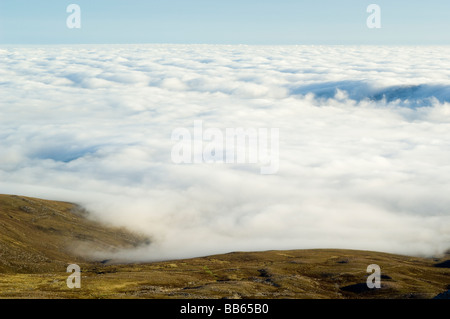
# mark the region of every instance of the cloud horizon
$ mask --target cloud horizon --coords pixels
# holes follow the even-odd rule
[[[0,152],[0,192],[75,202],[87,208],[94,219],[143,233],[151,238],[152,245],[133,251],[118,252],[114,257],[136,261],[145,261],[184,258],[243,250],[334,248],[372,250],[429,257],[450,249],[450,164],[450,69],[445,67],[450,61],[450,47],[286,46],[184,45],[81,45],[76,46],[0,48]],[[180,126],[191,130],[195,121],[203,121],[205,128],[279,128],[279,171],[273,175],[261,175],[257,164],[200,164],[178,165],[171,161],[172,131]]]

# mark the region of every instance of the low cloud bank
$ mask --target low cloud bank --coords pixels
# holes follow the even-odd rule
[[[137,250],[119,252],[116,257],[142,261],[189,257],[241,250],[328,248],[364,249],[426,256],[441,253],[450,248],[450,67],[450,49],[443,47],[348,47],[290,46],[282,47],[191,45],[137,45],[133,46],[89,46],[0,49],[0,192],[77,202],[88,208],[96,219],[142,232],[152,239],[152,245]],[[280,151],[279,172],[274,175],[261,175],[256,164],[174,164],[171,159],[172,131],[179,127],[191,129],[197,119],[207,128],[280,128]]]

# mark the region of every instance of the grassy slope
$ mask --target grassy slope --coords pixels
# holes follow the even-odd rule
[[[314,250],[272,251],[247,253],[243,252],[183,260],[144,264],[108,265],[89,261],[75,255],[73,251],[74,242],[82,243],[101,248],[132,247],[142,243],[143,238],[129,234],[125,231],[105,227],[86,219],[84,211],[71,204],[13,196],[0,196],[0,298],[16,297],[23,298],[430,298],[450,288],[450,268],[435,266],[449,258],[427,259],[364,251],[338,250]],[[372,290],[365,289],[366,267],[374,263],[380,265],[383,273],[382,289]],[[82,268],[82,289],[67,289],[65,267],[70,263],[78,263]]]
[[[131,247],[140,243],[143,238],[132,235],[123,230],[109,228],[92,221],[86,219],[87,212],[73,204],[68,203],[42,200],[16,196],[0,195],[0,273],[27,273],[56,271],[71,262],[84,262],[85,260],[77,255],[83,255],[83,247],[108,250],[117,247]]]

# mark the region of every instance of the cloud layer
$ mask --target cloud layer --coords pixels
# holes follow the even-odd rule
[[[152,237],[152,245],[135,251],[120,252],[119,256],[135,260],[155,260],[186,257],[241,250],[316,248],[353,248],[419,255],[437,254],[450,248],[450,52],[448,47],[380,47],[159,45],[105,46],[4,47],[0,52],[0,192],[79,202],[92,211],[94,218],[142,232]],[[278,174],[266,176],[259,173],[259,165],[207,164],[177,165],[171,161],[172,131],[179,127],[192,129],[195,120],[201,120],[206,128],[280,128],[280,166]]]

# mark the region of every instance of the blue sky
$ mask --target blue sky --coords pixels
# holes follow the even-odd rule
[[[235,44],[417,44],[450,44],[450,0],[431,0],[425,1],[409,0],[384,1],[378,0],[314,0],[172,0],[149,1],[139,0],[73,0],[69,1],[55,0],[0,0],[0,44],[54,44],[77,43],[202,43]],[[368,29],[366,25],[367,14],[366,9],[371,2],[380,5],[382,10],[382,29]],[[78,4],[81,8],[82,29],[67,29],[66,24],[67,17],[66,8],[71,3]]]

